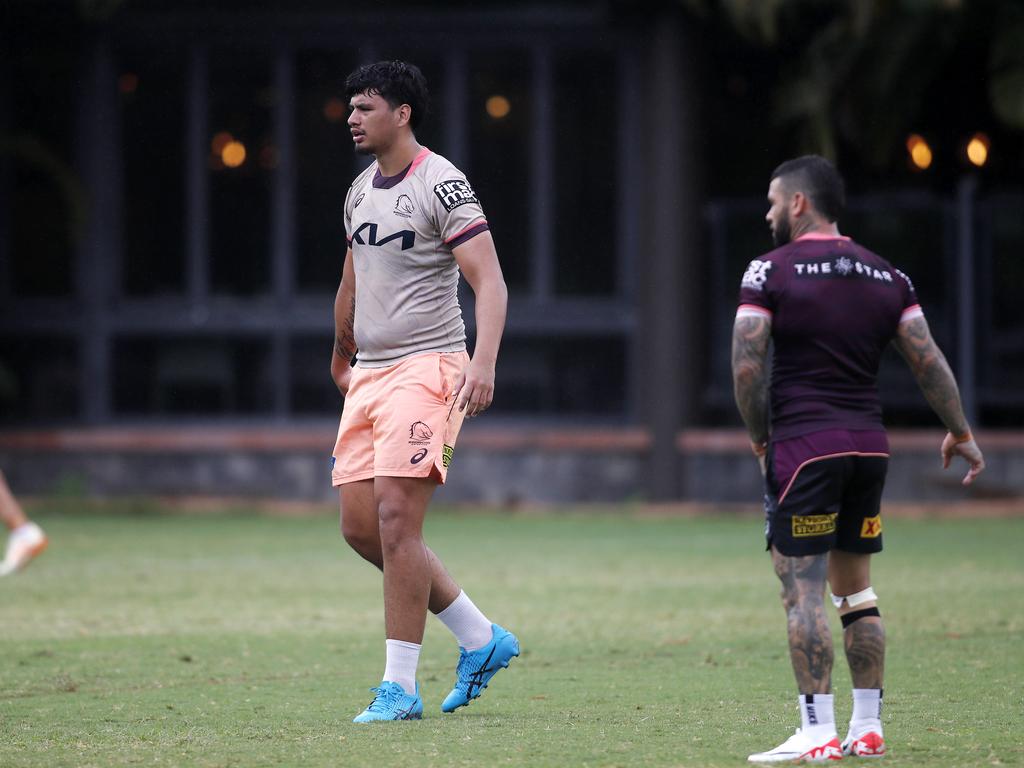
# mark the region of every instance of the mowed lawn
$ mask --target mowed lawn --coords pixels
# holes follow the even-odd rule
[[[422,722],[353,726],[384,666],[380,575],[345,547],[331,514],[291,518],[262,516],[241,510],[215,515],[158,514],[152,506],[123,504],[76,513],[65,502],[33,509],[51,536],[51,549],[22,575],[0,580],[0,766],[740,766],[748,753],[777,745],[799,724],[776,581],[763,549],[762,524],[756,517],[650,518],[624,510],[536,515],[457,511],[431,513],[428,539],[484,612],[520,635],[524,653],[468,708],[443,716],[438,706],[452,683],[458,648],[442,625],[430,617],[419,673],[426,711]],[[885,520],[886,552],[877,558],[874,582],[889,635],[884,715],[890,767],[1024,764],[1024,519],[997,520]],[[834,680],[841,732],[850,713],[850,685],[840,645]]]

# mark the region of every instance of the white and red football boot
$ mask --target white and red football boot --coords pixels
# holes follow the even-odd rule
[[[769,751],[748,755],[748,761],[755,763],[794,762],[824,762],[843,759],[842,748],[833,724],[814,726],[802,730],[798,729],[795,734],[782,744]]]
[[[886,750],[881,721],[877,719],[859,721],[851,723],[847,736],[842,743],[842,751],[844,755],[849,756],[872,758],[885,756]]]

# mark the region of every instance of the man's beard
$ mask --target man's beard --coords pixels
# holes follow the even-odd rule
[[[787,244],[791,241],[791,223],[789,219],[788,212],[787,212],[775,222],[775,226],[772,230],[772,237],[775,247],[780,247]]]
[[[373,155],[372,149],[365,147],[361,145],[355,145],[354,150],[357,155]]]

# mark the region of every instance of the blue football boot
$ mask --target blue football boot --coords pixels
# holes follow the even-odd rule
[[[460,657],[456,671],[457,679],[453,689],[442,703],[442,711],[448,713],[468,704],[472,700],[478,697],[491,679],[500,669],[508,667],[510,660],[520,654],[519,642],[515,635],[496,624],[492,624],[492,639],[488,644],[472,652],[460,647]]]
[[[401,684],[385,681],[376,688],[370,690],[376,694],[374,699],[366,709],[353,720],[354,724],[378,721],[411,720],[418,720],[422,718],[423,703],[419,693],[418,682],[415,695],[407,694]]]

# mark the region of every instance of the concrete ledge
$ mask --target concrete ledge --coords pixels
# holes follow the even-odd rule
[[[0,431],[0,464],[18,493],[51,493],[61,490],[99,496],[150,494],[177,496],[211,495],[328,501],[336,498],[329,481],[329,460],[337,426],[318,422],[307,426],[141,426],[93,429]],[[499,504],[625,502],[643,502],[651,437],[641,428],[496,426],[470,422],[460,438],[448,484],[438,492],[438,501]],[[937,454],[943,433],[939,430],[890,431],[892,456],[886,494],[887,501],[955,502],[982,499],[1024,499],[1024,431],[983,431],[977,434],[989,466],[979,482],[968,490],[959,485],[963,468],[942,469]],[[677,437],[680,497],[697,502],[747,504],[761,498],[761,482],[744,431],[695,429],[681,432]]]

